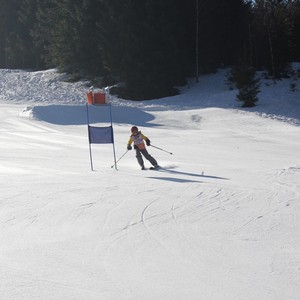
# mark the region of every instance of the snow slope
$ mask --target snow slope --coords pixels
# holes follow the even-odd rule
[[[262,83],[258,107],[247,110],[240,109],[235,99],[236,91],[229,91],[224,82],[225,70],[202,78],[198,84],[191,82],[179,96],[150,101],[132,102],[111,97],[117,157],[124,155],[131,125],[137,125],[153,144],[173,153],[172,155],[151,147],[147,149],[165,169],[158,171],[140,171],[133,151],[127,153],[118,164],[118,171],[110,167],[114,164],[111,145],[92,145],[95,171],[90,170],[89,152],[86,126],[85,83],[68,83],[61,81],[66,77],[53,70],[38,72],[28,72],[17,70],[0,70],[0,182],[1,186],[0,211],[0,299],[11,300],[58,300],[121,300],[242,299],[299,299],[300,282],[300,102],[299,91],[291,92],[289,88],[290,80],[279,81],[274,87],[267,82]],[[106,108],[90,107],[92,124],[101,126],[108,121]]]

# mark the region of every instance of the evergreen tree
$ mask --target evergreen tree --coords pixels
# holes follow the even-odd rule
[[[267,69],[274,79],[282,77],[288,68],[288,63],[290,62],[289,47],[289,39],[288,34],[289,28],[286,5],[286,1],[274,0],[257,0],[253,8],[254,16],[253,28],[254,32],[254,39],[253,43],[255,51],[256,65],[259,68],[264,67]]]
[[[300,61],[300,0],[289,0],[287,4],[288,24],[289,32],[288,30],[289,40],[290,60],[291,61],[295,62],[296,61]]]
[[[11,68],[29,68],[56,67],[60,70],[86,77],[94,77],[112,75],[125,83],[126,88],[121,96],[133,99],[150,99],[175,94],[175,87],[184,83],[186,78],[198,74],[199,70],[203,73],[211,72],[222,66],[233,65],[241,59],[258,68],[267,68],[274,78],[283,76],[289,62],[299,60],[300,46],[300,0],[194,0],[186,2],[182,0],[69,0],[0,0],[0,67]],[[103,84],[111,84],[106,80],[104,79]]]
[[[52,0],[45,3],[39,0],[37,16],[37,23],[33,33],[37,47],[41,47],[43,45],[45,49],[45,59],[48,65],[56,66],[59,70],[68,72],[77,75],[101,75],[103,72],[103,68],[97,36],[96,25],[98,18],[97,11],[98,13],[101,4],[99,1],[93,0],[76,1],[72,0]]]
[[[255,105],[258,100],[257,96],[259,92],[259,79],[256,78],[256,72],[254,68],[245,63],[241,63],[233,68],[229,76],[229,82],[234,84],[239,91],[237,95],[237,100],[243,102],[243,107],[251,107],[255,106]]]
[[[0,67],[5,68],[9,68],[14,67],[13,56],[10,52],[11,46],[10,37],[14,31],[15,25],[17,21],[17,14],[18,0],[12,0],[11,1],[5,0],[0,0],[0,14],[1,18],[0,19]]]
[[[222,65],[224,66],[234,64],[240,57],[245,41],[248,37],[248,26],[251,6],[242,0],[196,0],[198,3],[199,45],[199,68],[204,73],[214,71]]]
[[[40,50],[35,47],[32,36],[32,31],[35,25],[36,20],[37,4],[37,0],[23,0],[19,1],[20,5],[18,12],[19,27],[18,28],[17,34],[19,41],[19,45],[15,47],[18,52],[22,55],[22,68],[40,68],[45,66],[43,62],[41,57]]]
[[[31,35],[31,30],[35,22],[36,4],[36,0],[2,1],[2,5],[1,10],[4,18],[0,19],[3,23],[3,31],[5,34],[5,39],[3,39],[1,45],[4,45],[0,51],[3,51],[1,57],[4,58],[6,67],[13,68],[36,68],[40,66],[41,62],[39,58],[39,54],[36,52]],[[0,32],[0,36],[4,37]]]
[[[110,68],[113,73],[117,73],[126,84],[128,97],[136,99],[147,99],[169,95],[175,92],[173,86],[184,81],[186,70],[185,65],[187,52],[185,49],[186,45],[182,43],[186,32],[186,28],[182,21],[183,12],[185,8],[182,1],[176,0],[168,0],[164,1],[150,0],[141,1],[135,0],[114,1],[106,0],[105,3],[107,11],[106,16],[101,24],[100,23],[104,48],[104,57],[106,65]]]

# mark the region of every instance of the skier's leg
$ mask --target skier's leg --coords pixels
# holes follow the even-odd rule
[[[144,163],[141,153],[140,149],[136,148],[136,157],[138,162],[142,169],[144,169]]]
[[[156,160],[150,155],[146,149],[141,150],[142,153],[145,158],[154,166],[158,166],[158,164]]]

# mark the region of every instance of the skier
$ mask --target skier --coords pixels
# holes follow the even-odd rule
[[[135,125],[131,129],[131,133],[132,133],[128,142],[127,147],[128,150],[131,150],[132,148],[131,144],[133,143],[134,144],[134,148],[136,151],[136,157],[138,162],[141,167],[142,170],[145,170],[144,162],[142,156],[142,155],[154,166],[149,169],[155,169],[159,168],[157,161],[149,154],[146,148],[144,141],[145,141],[147,146],[150,146],[150,141],[146,136],[141,133]]]

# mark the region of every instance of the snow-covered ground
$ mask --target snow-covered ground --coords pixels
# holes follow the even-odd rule
[[[110,300],[255,299],[299,299],[300,291],[300,85],[295,93],[290,90],[291,79],[279,81],[275,86],[270,82],[262,82],[258,106],[247,110],[241,109],[235,99],[236,91],[229,91],[224,82],[225,70],[201,78],[198,84],[192,82],[178,96],[150,101],[136,102],[124,101],[111,97],[117,159],[124,154],[132,125],[137,125],[150,139],[153,145],[173,153],[172,155],[152,147],[147,148],[164,169],[157,171],[140,171],[133,151],[129,152],[118,163],[118,171],[111,167],[114,162],[112,145],[92,145],[95,172],[90,170],[89,149],[87,136],[85,96],[88,87],[82,83],[68,83],[61,81],[66,77],[51,70],[40,72],[28,72],[16,70],[0,70],[0,188],[0,300]],[[107,107],[90,107],[91,123],[101,126],[107,123]]]

